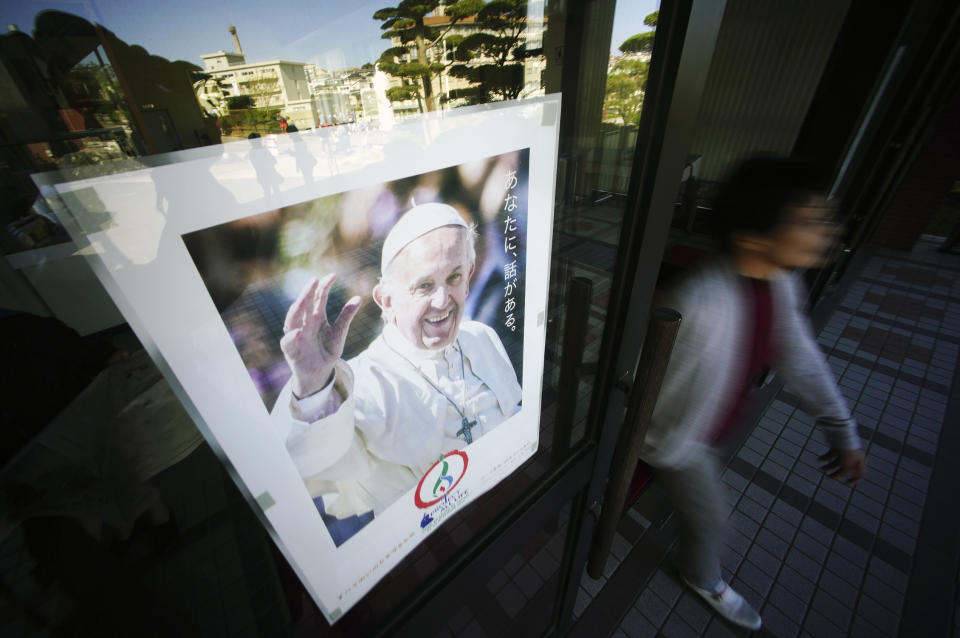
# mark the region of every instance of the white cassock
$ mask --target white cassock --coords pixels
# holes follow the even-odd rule
[[[322,496],[326,513],[341,518],[373,511],[376,516],[418,482],[442,454],[465,446],[460,409],[468,420],[477,422],[470,432],[475,440],[520,410],[522,392],[512,365],[498,336],[491,328],[478,322],[463,322],[456,343],[438,351],[415,348],[407,342],[393,324],[385,324],[383,333],[352,361],[337,363],[334,381],[318,393],[299,400],[293,396],[289,381],[282,389],[271,417],[313,499]]]

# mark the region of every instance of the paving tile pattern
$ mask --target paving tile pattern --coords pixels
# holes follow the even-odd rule
[[[761,612],[764,622],[763,634],[781,637],[896,636],[912,571],[923,510],[960,350],[960,258],[936,253],[923,241],[912,254],[878,254],[869,260],[817,337],[858,422],[868,459],[868,477],[853,489],[823,476],[816,459],[828,449],[789,388],[783,388],[721,474],[732,506],[722,560],[723,575]],[[617,636],[717,636],[744,635],[682,589],[670,564],[663,564],[622,621]]]

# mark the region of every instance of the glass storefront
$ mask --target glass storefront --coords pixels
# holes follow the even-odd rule
[[[287,187],[276,163],[291,160],[299,180],[346,168],[347,158],[379,153],[378,133],[436,112],[452,114],[465,107],[563,93],[554,213],[539,447],[528,461],[428,537],[365,598],[330,628],[256,519],[219,467],[217,456],[174,408],[155,417],[176,423],[174,441],[150,441],[159,459],[135,480],[145,485],[141,501],[116,500],[124,516],[95,520],[84,528],[99,542],[130,546],[111,560],[122,575],[114,581],[136,586],[179,621],[221,633],[271,633],[270,622],[345,635],[401,624],[452,570],[470,564],[477,590],[455,615],[487,627],[523,623],[535,634],[557,621],[566,594],[577,536],[568,535],[572,519],[581,525],[582,497],[600,430],[587,426],[603,338],[658,17],[656,2],[580,4],[536,1],[402,3],[390,9],[364,2],[332,7],[292,1],[271,6],[138,3],[29,3],[3,9],[7,31],[0,39],[3,78],[2,135],[4,307],[11,315],[52,317],[86,349],[92,343],[119,357],[138,356],[140,343],[88,264],[88,248],[74,244],[58,219],[63,203],[40,193],[38,186],[191,162],[200,178],[184,183],[155,184],[158,211],[205,206],[205,189],[229,192],[238,201],[254,181],[265,199]],[[262,271],[261,255],[322,251],[323,240],[298,226],[296,215],[279,224],[265,216],[261,228],[235,228],[215,249],[205,277],[219,311],[239,317],[232,332],[244,332],[242,355],[268,404],[278,392],[262,335],[242,317],[282,315],[296,296],[283,286],[253,290],[254,282],[276,278]],[[259,148],[262,162],[233,183],[216,170],[239,149]],[[42,439],[46,421],[26,425],[8,457],[14,465]],[[142,530],[164,529],[167,508],[178,539],[168,553],[156,553]],[[567,325],[583,331],[572,378],[561,370]],[[395,190],[408,198],[435,198],[442,189],[429,177]],[[27,524],[8,533],[27,552],[45,532]],[[363,244],[349,216],[340,216],[326,232]],[[570,308],[571,280],[589,284],[582,307]],[[230,270],[217,251],[244,255],[244,271]],[[224,593],[214,598],[179,583],[196,579]],[[481,547],[502,564],[465,563]],[[526,528],[523,544],[504,531],[511,520]],[[312,153],[296,157],[288,139],[307,141]],[[524,515],[538,503],[555,503],[551,514]],[[76,601],[76,592],[50,592],[47,600]],[[64,391],[60,408],[73,409],[74,388]],[[54,507],[46,515],[76,517],[71,507]],[[377,326],[374,304],[359,323]],[[574,466],[580,479],[557,491]],[[101,357],[83,379],[107,364]],[[199,235],[186,243],[196,256]],[[98,597],[88,592],[78,599],[86,603]],[[52,534],[70,538],[73,527]]]
[[[850,229],[829,268],[810,276],[815,297],[835,281],[871,229],[923,129],[946,80],[926,67],[923,58],[948,59],[938,39],[924,40],[926,21],[950,12],[936,2],[877,9],[848,2],[822,3],[816,11],[755,0],[620,0],[404,0],[389,8],[379,3],[209,3],[85,0],[35,0],[0,8],[7,30],[0,38],[0,262],[0,309],[6,370],[0,492],[0,560],[5,566],[0,633],[15,635],[498,635],[564,635],[606,581],[582,579],[656,284],[712,252],[707,232],[713,198],[735,160],[757,152],[805,155],[834,171]],[[538,405],[531,447],[493,486],[439,522],[425,513],[419,543],[398,527],[392,551],[401,555],[358,602],[342,609],[320,605],[317,573],[348,571],[337,559],[308,571],[286,550],[315,540],[269,523],[286,499],[248,485],[240,476],[260,458],[215,435],[235,422],[207,423],[190,395],[192,380],[241,371],[243,389],[214,397],[231,410],[267,413],[293,381],[282,341],[308,313],[298,299],[333,264],[357,264],[313,304],[334,316],[357,293],[364,297],[341,353],[348,360],[381,334],[383,304],[372,292],[387,269],[380,256],[402,212],[442,201],[480,229],[465,316],[493,326],[508,371],[526,384],[524,337],[542,336],[542,383],[507,408]],[[135,297],[164,301],[169,331],[197,353],[173,371],[163,342],[144,330],[143,307],[110,282],[157,267],[160,246],[192,268],[167,279],[159,267]],[[554,133],[550,162],[492,133],[440,136],[475,115],[494,123],[507,104],[537,115],[529,124]],[[300,503],[324,519],[324,541],[339,548],[383,512],[330,513],[329,484],[307,493],[308,475],[297,474]],[[540,316],[513,309],[524,290],[510,276],[508,253],[542,250]],[[553,216],[533,233],[511,206],[545,178],[554,185],[535,205]],[[466,449],[472,442],[463,349],[456,343],[463,401],[448,399]],[[218,322],[203,324],[191,313],[185,279],[198,289]],[[446,463],[428,469],[437,503],[456,480]],[[213,338],[237,345],[227,366],[207,356]],[[424,334],[442,334],[446,316],[437,313]],[[110,200],[87,186],[111,180]]]

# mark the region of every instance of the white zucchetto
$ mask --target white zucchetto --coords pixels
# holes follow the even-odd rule
[[[381,261],[381,274],[385,274],[387,268],[390,263],[402,249],[414,240],[431,231],[444,226],[458,226],[468,228],[467,224],[456,210],[450,205],[439,203],[428,203],[415,206],[403,214],[387,235],[383,245]]]

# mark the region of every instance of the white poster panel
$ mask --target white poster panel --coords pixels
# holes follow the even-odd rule
[[[151,160],[152,168],[41,185],[72,237],[213,448],[223,460],[327,618],[334,623],[424,539],[475,497],[493,488],[537,450],[560,98],[550,97],[427,115],[383,131],[341,127],[254,139]]]

